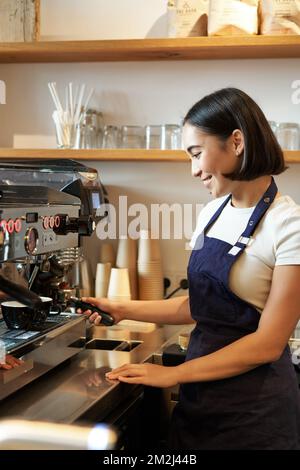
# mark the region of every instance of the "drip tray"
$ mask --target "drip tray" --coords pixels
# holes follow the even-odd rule
[[[101,350],[113,350],[129,352],[131,351],[142,343],[142,341],[129,341],[102,339],[93,339],[86,342],[85,338],[81,338],[71,344],[70,347],[84,348],[88,349]]]

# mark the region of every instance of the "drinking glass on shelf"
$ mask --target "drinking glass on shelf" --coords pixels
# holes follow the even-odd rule
[[[98,133],[97,124],[97,115],[95,111],[93,110],[88,110],[85,115],[85,148],[90,149],[97,148],[97,131]]]
[[[116,126],[106,125],[103,130],[102,148],[117,148],[118,146],[118,129]]]
[[[144,131],[143,127],[139,126],[129,126],[125,125],[121,127],[120,132],[120,139],[119,143],[121,148],[143,148],[144,146]]]
[[[167,124],[162,126],[161,127],[161,149],[171,149],[175,150],[183,148],[182,147],[182,135],[181,128],[179,125],[171,124]]]
[[[284,122],[286,123],[280,123],[277,128],[276,132],[276,136],[279,143],[283,150],[300,150],[300,126],[296,123],[290,123]]]
[[[65,115],[57,111],[54,111],[52,116],[54,121],[55,127],[57,147],[63,149],[74,148],[76,137],[76,127],[75,122],[69,119],[65,118]]]
[[[146,149],[161,149],[162,147],[162,126],[160,125],[149,125],[145,126],[145,141]]]

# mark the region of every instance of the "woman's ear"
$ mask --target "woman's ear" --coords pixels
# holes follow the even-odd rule
[[[233,145],[236,156],[240,156],[243,153],[244,149],[244,136],[241,130],[237,129],[235,129],[232,133]]]

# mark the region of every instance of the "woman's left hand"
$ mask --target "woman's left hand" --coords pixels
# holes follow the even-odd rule
[[[21,360],[16,358],[11,355],[6,355],[5,363],[1,363],[0,365],[0,369],[3,369],[8,370],[23,364],[24,361]]]
[[[117,379],[121,382],[136,384],[140,384],[163,388],[171,387],[179,383],[178,371],[177,367],[169,367],[153,364],[146,363],[144,364],[126,364],[107,373],[106,372],[106,377],[111,380]]]

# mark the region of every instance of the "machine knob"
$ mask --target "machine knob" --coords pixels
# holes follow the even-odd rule
[[[66,215],[61,214],[54,217],[57,221],[59,216],[60,223],[55,225],[53,229],[56,234],[61,235],[65,235],[68,233],[77,233],[82,236],[88,236],[92,234],[95,229],[95,223],[93,220],[92,216],[88,216],[70,217]]]

